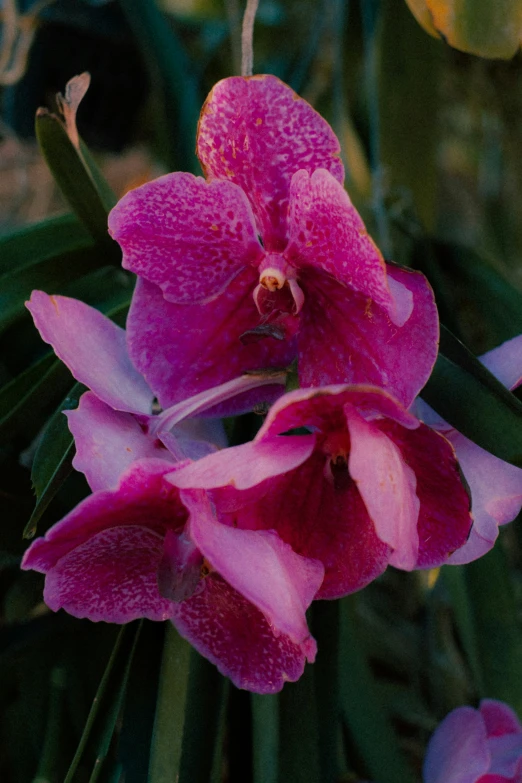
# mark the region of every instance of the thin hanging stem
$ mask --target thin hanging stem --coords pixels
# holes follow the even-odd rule
[[[258,6],[259,0],[247,0],[247,3],[243,19],[241,43],[242,52],[241,73],[242,76],[253,76],[253,31],[255,18]]]

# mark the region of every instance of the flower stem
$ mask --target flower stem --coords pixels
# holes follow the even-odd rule
[[[255,18],[258,6],[259,0],[247,0],[246,8],[243,19],[241,43],[242,54],[241,73],[242,76],[253,76],[253,31]]]

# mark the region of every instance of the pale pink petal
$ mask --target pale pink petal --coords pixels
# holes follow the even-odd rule
[[[257,441],[303,426],[320,429],[324,432],[334,432],[346,429],[345,405],[352,405],[368,420],[384,417],[390,418],[407,428],[415,428],[419,426],[417,419],[403,408],[397,401],[386,392],[375,387],[364,385],[349,385],[343,384],[313,388],[299,389],[288,393],[278,399],[271,407],[256,437]]]
[[[158,287],[139,279],[134,294],[127,326],[129,352],[135,365],[145,377],[164,408],[239,376],[247,371],[270,367],[286,367],[295,356],[295,341],[279,342],[270,337],[246,346],[240,341],[241,334],[259,324],[259,316],[252,297],[256,276],[254,271],[247,270],[237,277],[220,297],[204,306],[179,305],[166,302]],[[265,387],[237,397],[221,410],[207,411],[207,415],[220,416],[245,410],[262,400],[274,399],[274,392]],[[280,395],[280,387],[276,387],[275,396]]]
[[[423,424],[413,430],[408,430],[389,420],[374,422],[398,447],[406,464],[414,471],[417,482],[416,494],[420,502],[418,526],[419,544],[419,553],[416,568],[431,568],[447,563],[450,555],[465,543],[468,537],[472,522],[469,497],[462,482],[454,450],[446,438]]]
[[[493,775],[499,775],[503,780],[519,782],[521,777],[515,777],[522,760],[522,734],[518,733],[492,737],[488,739],[488,745],[492,760],[489,772]]]
[[[320,386],[333,383],[366,383],[378,386],[393,394],[405,407],[409,406],[429,377],[437,355],[439,330],[437,313],[432,291],[424,276],[388,265],[388,275],[409,290],[413,296],[413,311],[405,325],[399,328],[392,323],[386,312],[362,295],[350,290],[320,270],[301,270],[299,281],[305,293],[305,303],[300,315],[300,329],[298,339],[298,367],[301,386]]]
[[[522,470],[502,460],[487,452],[454,429],[445,435],[454,447],[463,473],[470,488],[472,500],[472,511],[474,522],[472,533],[468,542],[453,554],[449,561],[452,564],[464,564],[476,559],[491,549],[498,535],[498,526],[512,521],[518,514],[522,506]]]
[[[488,738],[499,736],[506,734],[522,734],[522,726],[518,717],[513,709],[503,702],[491,699],[483,699],[479,706],[480,712],[485,724]]]
[[[379,539],[355,484],[350,478],[347,470],[334,478],[326,476],[328,459],[319,449],[302,465],[283,475],[265,482],[263,498],[254,498],[250,504],[241,507],[240,496],[236,498],[235,510],[229,514],[230,521],[241,529],[266,530],[274,529],[293,550],[303,556],[321,561],[325,568],[325,576],[316,598],[337,598],[362,588],[382,573],[388,565],[391,549]],[[228,509],[234,506],[229,502]]]
[[[182,603],[172,604],[171,618],[178,631],[203,655],[216,665],[223,675],[230,678],[236,687],[266,694],[280,691],[285,682],[298,680],[302,674],[306,660],[313,662],[316,650],[315,642],[310,639],[300,645],[294,643],[284,634],[275,635],[262,613],[216,574],[210,574],[204,581],[204,589]]]
[[[74,410],[65,411],[69,428],[74,437],[76,452],[73,462],[73,467],[84,474],[93,492],[116,487],[121,475],[135,460],[143,458],[155,458],[172,461],[171,455],[160,443],[147,435],[132,414],[114,410],[96,397],[91,391],[82,395],[78,408]]]
[[[165,478],[181,489],[199,488],[208,489],[230,486],[240,490],[249,489],[274,476],[280,475],[300,465],[312,454],[315,443],[315,435],[273,437],[259,442],[254,441],[228,448],[205,457],[178,470]]]
[[[201,303],[214,298],[223,292],[236,275],[248,264],[257,265],[264,254],[257,238],[253,214],[247,198],[241,189],[231,182],[223,181],[208,182],[189,173],[177,172],[159,178],[127,193],[109,215],[109,231],[122,247],[124,267],[160,286],[166,299],[179,304]]]
[[[460,707],[449,714],[441,723],[430,740],[424,762],[423,773],[424,783],[478,783],[482,776],[488,772],[491,759],[487,744],[486,730],[480,713],[470,707]]]
[[[510,390],[519,386],[522,380],[522,334],[505,342],[496,348],[486,353],[480,357],[480,360],[499,381]]]
[[[67,365],[75,379],[89,387],[102,400],[117,410],[140,413],[150,413],[153,395],[145,381],[132,364],[127,353],[125,331],[95,309],[77,300],[61,296],[50,296],[40,291],[33,291],[30,301],[26,304],[44,341],[51,344],[57,356]]]
[[[417,527],[420,505],[416,492],[416,478],[414,473],[404,460],[400,451],[393,441],[370,422],[365,421],[352,406],[348,405],[345,409],[351,442],[348,464],[350,476],[355,482],[375,527],[379,539],[390,546],[394,550],[389,562],[397,568],[412,570],[415,566],[418,558],[419,542]]]
[[[400,307],[396,304],[387,282],[386,265],[378,248],[368,234],[363,222],[341,184],[326,169],[318,169],[310,176],[307,171],[296,172],[291,180],[289,215],[289,243],[284,257],[299,270],[307,266],[325,271],[387,312],[393,323],[401,327],[409,317],[412,309],[412,293],[407,291],[409,305]],[[395,283],[404,293],[406,289]]]
[[[45,584],[44,599],[47,605],[55,611],[62,608],[75,617],[124,624],[142,616],[152,620],[166,620],[170,615],[171,603],[160,596],[157,583],[157,571],[163,550],[163,538],[149,529],[131,525],[102,530],[63,556],[48,572]]]
[[[208,497],[201,491],[188,490],[181,493],[181,498],[189,511],[189,535],[214,571],[218,572],[224,580],[261,611],[276,634],[282,633],[298,644],[304,643],[310,636],[305,615],[323,580],[324,568],[318,561],[302,557],[294,552],[290,546],[284,543],[274,531],[264,531],[242,530],[222,524],[215,520]]]
[[[180,528],[186,523],[187,513],[179,498],[178,490],[163,480],[164,474],[173,470],[174,466],[166,460],[147,459],[134,462],[120,480],[119,486],[114,490],[95,492],[84,500],[63,519],[51,528],[43,538],[36,539],[27,550],[22,561],[22,569],[31,569],[46,573],[62,558],[97,534],[109,528],[124,526],[138,526],[163,536],[167,530]]]
[[[212,179],[227,179],[239,185],[249,197],[256,215],[259,231],[268,250],[282,250],[286,243],[286,223],[290,182],[293,174],[302,168],[310,173],[319,168],[327,169],[339,182],[343,183],[344,171],[340,156],[339,142],[327,122],[305,101],[298,96],[285,84],[272,75],[261,75],[248,78],[240,77],[227,78],[214,86],[202,109],[198,132],[197,151],[205,173]]]

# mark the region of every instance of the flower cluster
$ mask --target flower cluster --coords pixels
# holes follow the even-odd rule
[[[93,493],[28,549],[22,567],[46,573],[45,602],[79,617],[123,623],[139,617],[172,621],[180,633],[239,687],[270,694],[300,677],[306,661],[313,662],[317,646],[307,626],[306,612],[313,600],[337,598],[364,587],[390,565],[407,570],[471,560],[493,546],[499,524],[511,520],[522,504],[522,472],[483,452],[445,424],[416,397],[430,375],[438,348],[438,318],[431,289],[422,274],[385,263],[344,189],[339,143],[326,121],[274,76],[228,78],[215,86],[202,109],[196,148],[207,179],[175,172],[127,193],[111,213],[108,228],[123,250],[123,266],[138,276],[125,332],[95,310],[76,300],[34,292],[28,305],[41,336],[88,389],[67,419],[76,444],[75,468],[85,474]],[[272,406],[253,441],[228,447],[220,417],[245,412],[261,402]],[[514,340],[484,359],[508,386],[519,380],[504,376],[502,367],[521,351]],[[299,388],[285,394],[285,383],[296,365]],[[473,517],[457,459],[461,461],[473,498]],[[492,470],[496,480],[482,481]]]

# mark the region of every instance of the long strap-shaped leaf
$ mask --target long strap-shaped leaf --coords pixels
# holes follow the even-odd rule
[[[484,449],[498,457],[522,468],[522,403],[493,376],[466,347],[445,328],[441,326],[440,352],[433,372],[421,395],[446,421]]]

